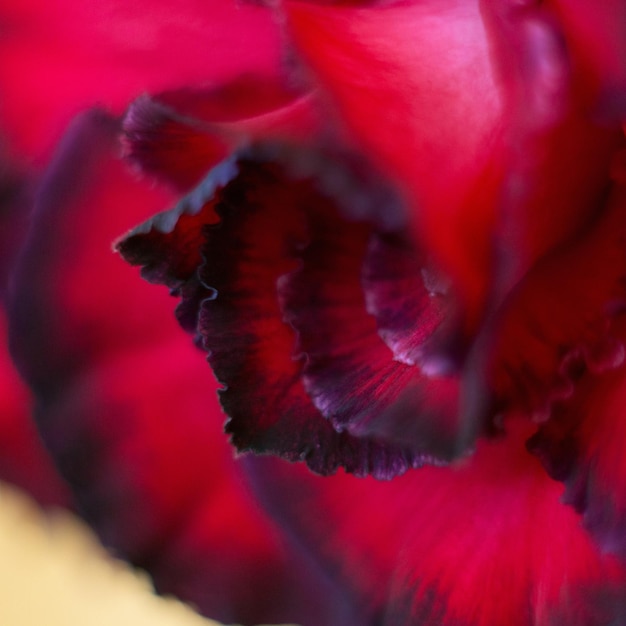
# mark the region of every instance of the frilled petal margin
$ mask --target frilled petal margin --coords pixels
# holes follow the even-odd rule
[[[523,447],[533,428],[527,423],[513,422],[505,439],[479,442],[475,455],[457,466],[427,467],[385,483],[340,474],[322,479],[275,460],[250,457],[246,460],[249,474],[270,511],[291,530],[299,546],[305,545],[353,595],[365,614],[360,623],[390,626],[532,626],[603,626],[622,623],[626,617],[624,599],[625,571],[615,559],[600,553],[573,510],[559,502],[563,487],[549,478],[539,463]]]
[[[124,121],[125,140],[127,157],[144,172],[165,181],[182,191],[188,191],[199,182],[210,168],[223,159],[235,148],[270,135],[275,139],[297,138],[302,140],[315,135],[319,125],[312,105],[313,95],[285,85],[273,78],[262,79],[257,76],[245,76],[219,88],[201,90],[183,89],[139,98],[130,106]]]
[[[626,434],[626,421],[623,416],[626,396],[626,374],[623,368],[616,371],[599,375],[587,372],[578,383],[575,395],[567,401],[557,403],[552,416],[528,442],[528,448],[541,459],[552,477],[565,483],[566,489],[564,500],[583,515],[583,523],[605,551],[620,555],[621,559],[626,559],[626,465],[624,461],[623,447]],[[622,318],[616,328],[618,336],[626,339],[626,324]]]
[[[611,330],[612,321],[624,312],[626,305],[626,187],[615,180],[612,188],[598,203],[595,220],[586,233],[567,246],[558,249],[538,263],[511,294],[501,308],[498,319],[492,321],[491,329],[493,341],[486,373],[498,410],[521,409],[543,419],[548,418],[551,403],[556,399],[570,396],[576,379],[586,369],[596,372],[614,368],[622,364],[624,359],[624,338]]]
[[[207,614],[227,623],[295,622],[311,626],[328,623],[337,626],[353,623],[347,603],[309,564],[303,564],[297,551],[285,552],[276,529],[251,498],[222,431],[223,416],[215,399],[216,389],[203,357],[175,323],[168,295],[144,283],[110,249],[115,236],[171,203],[171,197],[137,182],[118,158],[120,125],[101,113],[92,112],[75,121],[45,179],[33,218],[33,228],[21,256],[12,294],[10,328],[13,353],[35,395],[35,411],[41,433],[81,512],[111,549],[150,572],[160,592],[175,594]]]
[[[425,462],[441,462],[459,453],[457,393],[449,394],[449,382],[429,381],[416,367],[397,362],[378,335],[375,320],[366,313],[361,274],[370,235],[397,230],[405,219],[391,192],[386,193],[374,175],[344,158],[327,156],[278,145],[259,145],[216,168],[202,185],[177,206],[133,231],[118,246],[124,258],[142,267],[146,279],[167,284],[183,297],[178,313],[183,325],[197,333],[220,382],[226,387],[219,395],[230,419],[226,427],[238,449],[278,454],[292,460],[305,460],[313,470],[327,475],[341,466],[353,473],[388,478]],[[203,260],[197,273],[188,271],[202,253]],[[203,222],[208,226],[190,236],[189,231]],[[206,242],[198,249],[196,239],[204,237]],[[192,329],[195,310],[199,322]]]

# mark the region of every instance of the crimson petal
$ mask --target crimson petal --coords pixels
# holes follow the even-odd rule
[[[588,373],[579,381],[574,395],[568,401],[558,403],[555,407],[551,418],[528,443],[529,449],[540,458],[553,478],[566,484],[565,501],[583,515],[583,522],[604,549],[626,559],[626,465],[623,460],[623,443],[626,431],[622,417],[624,403],[626,399],[626,381],[624,369],[620,369],[600,375]],[[618,323],[616,331],[621,339],[625,337],[626,326],[622,317]]]
[[[474,440],[463,441],[460,433],[457,378],[428,378],[416,367],[395,360],[391,351],[378,336],[375,319],[367,313],[361,278],[362,269],[370,237],[374,236],[370,226],[344,220],[324,207],[317,207],[308,218],[310,243],[300,253],[301,267],[284,277],[279,288],[282,303],[288,319],[298,333],[298,352],[302,352],[305,358],[303,377],[304,384],[315,405],[341,431],[345,430],[358,436],[372,436],[410,447],[430,462],[448,460],[463,451]]]
[[[299,137],[304,140],[314,134],[317,124],[311,104],[312,95],[284,86],[273,78],[262,79],[257,76],[247,76],[219,88],[201,90],[184,89],[162,93],[152,97],[144,96],[135,101],[128,110],[124,123],[127,155],[141,170],[168,182],[180,190],[187,191],[200,182],[205,173],[237,147],[271,134],[274,140]]]
[[[560,503],[561,486],[546,476],[542,467],[525,451],[524,442],[532,430],[531,424],[511,422],[507,436],[497,441],[480,441],[475,455],[458,466],[426,467],[386,483],[340,475],[321,479],[275,461],[251,458],[246,461],[251,477],[269,508],[342,584],[346,585],[364,610],[360,624],[394,626],[530,626],[534,624],[593,626],[622,622],[625,616],[623,601],[626,578],[624,568],[612,558],[601,554],[579,523],[577,514]]]
[[[554,252],[535,266],[503,305],[500,319],[492,324],[495,339],[489,356],[488,379],[501,410],[515,406],[542,418],[547,418],[552,400],[570,395],[573,382],[580,373],[581,367],[599,370],[614,368],[622,363],[624,356],[623,340],[611,333],[611,322],[626,306],[624,287],[626,268],[626,254],[624,250],[626,206],[626,194],[623,186],[616,184],[589,230],[570,245]]]
[[[81,511],[91,522],[110,548],[148,570],[161,592],[177,594],[203,612],[228,623],[291,622],[344,624],[336,615],[346,607],[311,567],[306,572],[297,551],[285,552],[274,526],[252,500],[221,431],[223,417],[215,399],[216,389],[201,352],[195,348],[174,321],[168,295],[142,282],[111,250],[112,238],[172,201],[161,190],[147,189],[132,178],[118,157],[120,125],[101,113],[89,113],[74,123],[44,182],[33,218],[33,230],[23,250],[12,295],[10,332],[15,355],[34,392],[39,428]]]
[[[192,320],[194,307],[199,306],[197,328],[217,377],[225,387],[221,394],[222,403],[230,417],[227,427],[238,449],[278,454],[292,460],[305,460],[310,467],[319,473],[333,473],[340,465],[359,475],[371,473],[379,477],[390,477],[422,462],[422,458],[403,446],[356,438],[346,432],[339,433],[321,416],[308,397],[301,381],[302,363],[292,359],[296,335],[282,319],[277,284],[297,267],[298,252],[315,233],[308,231],[307,216],[332,209],[337,202],[354,218],[374,214],[385,224],[394,219],[392,210],[378,216],[379,208],[371,197],[364,195],[363,185],[356,185],[334,164],[331,177],[324,178],[325,169],[331,172],[327,160],[300,154],[299,159],[288,159],[289,167],[272,164],[269,154],[286,160],[295,153],[274,148],[258,148],[256,161],[240,157],[233,179],[207,199],[203,211],[209,214],[214,208],[221,217],[220,223],[204,231],[203,260],[197,276],[187,276],[182,284],[176,268],[186,264],[189,254],[197,256],[198,251],[176,246],[177,229],[169,236],[147,226],[131,233],[119,246],[120,251],[130,262],[143,265],[148,277],[179,288],[186,319]],[[164,260],[167,267],[165,274],[152,269]],[[179,209],[159,219],[173,222]],[[355,230],[350,236],[358,237],[359,227],[351,223]],[[355,199],[349,191],[353,188],[358,192]],[[181,220],[181,231],[185,232],[185,221]]]

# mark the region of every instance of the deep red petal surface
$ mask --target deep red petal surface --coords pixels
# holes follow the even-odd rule
[[[623,340],[611,334],[610,321],[625,305],[624,279],[626,271],[625,240],[626,198],[625,187],[616,184],[603,209],[588,232],[572,245],[554,253],[533,269],[504,305],[499,322],[494,323],[495,339],[490,365],[490,385],[505,409],[509,402],[539,416],[547,417],[551,401],[570,394],[573,382],[582,365],[596,371],[619,366],[624,360]]]
[[[284,320],[279,302],[287,297],[277,288],[299,264],[299,252],[316,233],[310,229],[309,217],[335,210],[334,203],[363,208],[348,190],[363,194],[363,187],[343,180],[342,164],[324,161],[324,167],[333,172],[326,186],[313,166],[321,166],[313,155],[302,154],[299,166],[290,160],[282,164],[240,158],[236,163],[226,162],[211,172],[201,186],[171,211],[132,231],[118,246],[125,259],[142,266],[145,277],[172,286],[183,299],[178,311],[182,326],[197,334],[224,389],[220,392],[222,404],[230,419],[226,428],[239,450],[278,454],[292,461],[303,460],[317,473],[333,473],[341,466],[354,473],[389,478],[423,462],[424,448],[414,452],[405,441],[385,442],[356,437],[348,432],[339,432],[320,414],[307,395],[302,379],[303,358],[295,358],[296,334]],[[206,202],[191,218],[183,210],[203,194]],[[376,335],[373,319],[369,319],[373,338],[392,366],[391,354]],[[348,242],[365,232],[359,226],[348,222]],[[201,256],[196,275],[185,271],[188,260]],[[186,245],[200,238],[206,239],[200,250],[189,250]],[[221,216],[218,224],[213,224],[213,210]],[[219,172],[229,170],[230,180]]]
[[[177,593],[204,612],[228,623],[291,622],[340,624],[337,612],[345,610],[341,598],[325,587],[313,569],[303,573],[297,551],[286,554],[273,526],[250,498],[222,431],[223,418],[216,400],[215,385],[202,354],[178,328],[167,293],[145,283],[112,252],[111,243],[115,237],[171,200],[161,192],[138,184],[117,158],[119,125],[100,114],[91,114],[76,122],[49,173],[34,216],[34,228],[17,273],[12,308],[11,336],[15,353],[35,393],[40,428],[84,515],[91,521],[109,546],[149,570],[162,592]],[[329,603],[310,602],[308,594],[329,598]]]
[[[574,513],[560,502],[562,487],[547,477],[540,465],[525,451],[524,442],[530,431],[527,424],[510,423],[510,434],[498,441],[480,443],[475,455],[457,467],[423,468],[385,484],[341,475],[321,480],[272,461],[250,460],[251,472],[259,472],[257,484],[273,514],[280,516],[296,535],[359,598],[367,617],[362,623],[379,623],[391,626],[419,625],[430,626],[523,626],[565,623],[601,625],[625,618],[621,604],[625,571],[610,557],[601,556]]]
[[[208,170],[236,148],[263,138],[270,138],[275,141],[286,139],[308,141],[319,124],[313,106],[313,95],[289,88],[273,80],[251,76],[242,78],[218,89],[206,90],[183,90],[164,93],[152,98],[143,97],[134,102],[127,113],[124,126],[127,137],[127,155],[144,171],[168,182],[183,191],[187,191],[198,183]]]
[[[370,156],[405,187],[418,213],[421,237],[435,253],[438,261],[459,280],[465,297],[479,298],[474,290],[483,293],[488,259],[487,247],[493,219],[493,195],[500,168],[491,158],[501,139],[502,101],[491,66],[489,46],[478,3],[447,0],[443,2],[402,3],[378,7],[353,7],[320,5],[294,1],[284,2],[289,29],[296,46],[337,105],[339,113]]]
[[[309,242],[299,255],[301,266],[281,281],[280,295],[287,318],[299,334],[297,352],[304,354],[303,381],[308,393],[319,410],[339,428],[360,436],[373,436],[398,445],[404,445],[422,454],[427,461],[450,459],[465,451],[474,442],[464,440],[460,433],[458,397],[455,380],[443,378],[427,378],[418,367],[396,360],[391,350],[379,337],[375,319],[367,313],[362,283],[362,274],[370,238],[377,236],[369,225],[344,220],[326,207],[316,206],[308,218]]]

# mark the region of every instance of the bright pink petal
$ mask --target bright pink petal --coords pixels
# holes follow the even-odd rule
[[[508,436],[495,442],[481,442],[474,456],[455,467],[439,468],[426,467],[384,484],[343,475],[320,479],[271,461],[249,460],[251,471],[257,473],[257,484],[269,507],[321,561],[359,600],[366,616],[361,623],[379,623],[388,626],[458,626],[528,626],[535,624],[601,625],[622,620],[625,573],[615,560],[600,554],[579,523],[578,515],[560,503],[561,486],[546,476],[541,465],[526,452],[523,444],[529,433],[528,425],[512,422]]]
[[[74,114],[86,108],[99,104],[120,113],[130,101],[145,91],[153,93],[180,87],[202,87],[223,83],[243,73],[275,74],[280,64],[280,45],[277,27],[269,10],[258,6],[226,0],[186,0],[175,5],[166,1],[131,3],[115,0],[93,3],[78,3],[68,0],[49,2],[27,0],[19,3],[3,3],[0,15],[3,26],[0,47],[0,84],[3,124],[18,152],[40,158],[46,155]]]

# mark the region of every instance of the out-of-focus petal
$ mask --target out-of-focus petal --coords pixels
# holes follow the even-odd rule
[[[400,626],[419,624],[426,626],[523,626],[565,623],[599,626],[624,619],[623,592],[626,573],[615,559],[601,555],[580,524],[577,514],[560,503],[561,486],[549,478],[536,460],[526,453],[524,441],[532,431],[526,423],[510,422],[508,435],[497,441],[479,443],[476,454],[456,467],[423,468],[385,484],[343,475],[321,479],[270,460],[249,458],[250,475],[270,510],[292,530],[300,543],[307,546],[359,600],[365,615],[360,622]],[[558,622],[563,616],[572,621]]]
[[[311,568],[301,568],[298,551],[286,553],[270,521],[251,500],[221,429],[223,418],[216,400],[215,385],[202,354],[177,327],[168,295],[144,283],[111,251],[111,240],[138,221],[159,210],[171,199],[158,189],[147,189],[133,178],[117,157],[119,124],[99,113],[92,113],[75,122],[47,175],[35,212],[32,233],[22,253],[11,304],[11,337],[15,356],[36,396],[36,415],[42,433],[81,510],[109,547],[150,571],[160,592],[176,593],[206,613],[227,622],[299,621],[305,624],[328,623],[339,626],[351,607]]]
[[[502,101],[491,66],[489,45],[478,2],[451,0],[432,2],[406,2],[362,7],[340,6],[288,0],[283,3],[288,29],[296,47],[337,106],[339,115],[371,157],[405,188],[416,208],[420,235],[434,251],[438,261],[459,280],[468,293],[474,289],[483,290],[488,261],[487,248],[492,229],[494,188],[501,174],[493,156],[501,141]]]
[[[569,246],[556,251],[537,264],[503,305],[500,320],[493,321],[494,344],[491,348],[488,381],[500,410],[515,406],[540,417],[547,417],[553,399],[570,395],[576,377],[583,366],[596,371],[620,366],[624,359],[624,340],[612,333],[611,322],[626,306],[624,283],[626,276],[626,253],[623,246],[626,236],[626,186],[616,184],[588,232]]]
[[[28,389],[17,373],[8,353],[5,312],[0,308],[0,479],[14,484],[26,490],[42,504],[47,505],[69,503],[69,496],[46,451],[32,422],[31,414],[33,403]]]
[[[583,524],[589,530],[603,550],[618,555],[622,560],[626,559],[626,467],[623,451],[626,429],[623,413],[626,405],[626,376],[624,368],[614,371],[600,374],[589,372],[577,383],[575,394],[565,402],[557,403],[550,419],[529,442],[529,447],[542,461],[552,477],[566,484],[564,500],[582,514]],[[615,332],[622,341],[626,335],[626,325],[622,317],[616,325]]]
[[[609,0],[600,4],[591,4],[581,0],[552,0],[547,4],[551,6],[564,26],[565,34],[569,45],[573,51],[573,59],[581,73],[579,88],[585,95],[586,103],[595,114],[610,120],[626,118],[626,5],[620,0]]]
[[[0,41],[0,85],[3,127],[16,150],[30,157],[45,158],[73,115],[86,108],[99,104],[120,113],[130,101],[145,91],[152,93],[188,86],[202,87],[227,81],[243,73],[255,72],[274,75],[279,71],[281,54],[278,28],[269,9],[247,3],[224,0],[189,0],[173,5],[167,1],[129,3],[117,0],[78,4],[71,1],[43,2],[39,0],[29,0],[18,3],[4,3],[0,11],[2,34]]]
[[[189,89],[163,93],[153,97],[143,96],[131,105],[124,122],[128,158],[142,170],[168,182],[184,192],[198,183],[208,170],[234,149],[263,138],[270,138],[275,141],[290,139],[307,142],[316,132],[319,122],[313,105],[314,95],[290,88],[274,80],[262,80],[254,76],[248,76],[216,89],[202,91]]]

